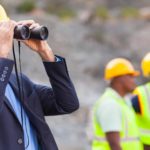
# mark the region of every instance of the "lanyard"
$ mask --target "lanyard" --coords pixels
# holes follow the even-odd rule
[[[19,65],[20,75],[20,79],[19,76],[17,65],[17,61],[15,51],[15,47],[13,42],[13,53],[15,68],[16,79],[17,81],[19,92],[19,100],[23,102],[24,102],[24,93],[23,86],[24,88],[23,83],[22,71],[21,62],[21,45],[20,41],[18,41],[18,45],[19,59]],[[25,127],[26,125],[26,120],[24,120],[23,113],[23,107],[21,103],[21,114],[22,128],[25,121]],[[27,136],[28,140],[26,141],[28,141],[26,147],[25,145],[25,149],[27,149],[29,145],[29,136],[27,130],[27,126],[26,128]]]

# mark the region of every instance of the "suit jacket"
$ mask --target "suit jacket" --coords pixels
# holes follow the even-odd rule
[[[70,79],[67,69],[65,61],[62,57],[62,62],[44,62],[45,69],[50,80],[52,88],[40,85],[35,84],[24,75],[21,75],[20,78],[22,78],[22,83],[24,94],[24,98],[21,103],[28,116],[31,123],[35,129],[37,133],[39,144],[42,150],[59,150],[56,144],[50,129],[47,124],[45,120],[44,116],[67,114],[72,112],[78,109],[79,105],[78,99],[73,85]],[[0,150],[25,150],[24,145],[23,129],[15,114],[13,109],[5,95],[5,90],[8,83],[10,84],[16,96],[19,97],[19,91],[17,82],[16,75],[12,74],[12,70],[14,63],[13,61],[5,58],[0,58]]]

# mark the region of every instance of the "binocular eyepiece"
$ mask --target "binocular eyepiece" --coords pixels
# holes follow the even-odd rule
[[[37,27],[30,30],[28,26],[23,25],[19,25],[15,27],[14,32],[14,38],[17,39],[24,40],[33,39],[42,40],[46,40],[48,37],[49,32],[48,31],[47,27],[43,26]]]

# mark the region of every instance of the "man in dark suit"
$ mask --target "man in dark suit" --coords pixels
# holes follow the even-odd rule
[[[58,149],[52,134],[45,120],[44,116],[67,114],[72,112],[78,109],[79,105],[78,99],[73,85],[70,79],[66,66],[65,59],[54,55],[50,47],[46,41],[42,41],[30,39],[24,42],[28,47],[39,54],[43,62],[46,71],[51,83],[52,87],[51,88],[33,83],[31,80],[24,75],[20,75],[19,78],[22,82],[21,86],[23,90],[23,98],[21,98],[18,86],[16,75],[12,73],[12,70],[14,65],[14,61],[9,59],[8,56],[12,49],[14,30],[15,26],[19,24],[29,26],[31,29],[39,26],[40,25],[31,20],[26,21],[22,21],[18,23],[14,21],[11,20],[7,21],[1,21],[0,24],[0,150],[58,150]]]

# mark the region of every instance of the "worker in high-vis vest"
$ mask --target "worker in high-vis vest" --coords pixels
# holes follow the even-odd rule
[[[139,72],[135,70],[131,63],[126,59],[122,58],[117,58],[112,60],[106,65],[105,71],[105,75],[104,75],[106,80],[109,80],[109,87],[107,88],[106,89],[104,93],[96,103],[94,106],[93,111],[93,133],[92,150],[143,150],[143,147],[139,139],[139,135],[138,128],[136,122],[135,113],[131,105],[129,108],[124,98],[124,96],[128,93],[132,92],[135,88],[136,86],[135,81],[135,77],[139,75]]]
[[[140,138],[142,142],[144,145],[144,150],[150,150],[150,79],[146,84],[139,86],[135,89],[133,93],[138,95],[132,98],[132,102],[133,108],[134,108],[137,115],[136,115],[139,128],[140,134]],[[149,80],[150,74],[150,53],[146,54],[141,63],[142,73],[143,71],[143,76],[148,78]]]

